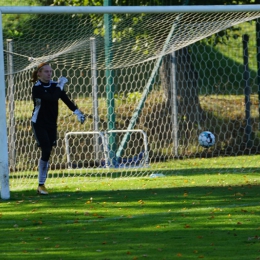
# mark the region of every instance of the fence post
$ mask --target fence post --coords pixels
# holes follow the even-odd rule
[[[95,37],[91,37],[90,39],[91,59],[91,73],[92,91],[93,111],[93,131],[99,132],[99,123],[98,104],[98,92],[97,77],[97,73],[96,54],[96,41]],[[101,142],[100,141],[100,136],[96,135],[95,134],[94,138],[95,160],[100,160],[99,155]]]
[[[113,56],[112,49],[112,15],[110,14],[105,13],[104,15],[105,35],[105,53],[106,75],[106,83],[107,105],[107,112],[108,110],[107,116],[108,130],[114,130],[116,129],[115,106],[115,97],[114,99],[115,89],[113,75],[113,71],[111,67],[112,63],[112,54]],[[115,133],[111,133],[108,138],[109,152],[109,158],[113,165],[115,166],[117,165],[116,152],[116,135]],[[111,6],[111,0],[104,0],[104,6]]]
[[[174,142],[174,156],[177,157],[178,157],[178,127],[178,111],[177,92],[176,73],[177,72],[176,63],[176,55],[174,50],[171,54],[171,76],[170,74],[171,80],[170,79],[171,89],[171,100],[172,120],[172,124],[173,130],[172,134]]]
[[[16,156],[15,137],[15,100],[14,95],[15,91],[14,78],[13,56],[12,51],[13,53],[13,40],[11,39],[7,39],[7,52],[8,50],[7,59],[7,70],[8,78],[7,76],[8,83],[7,92],[7,96],[9,107],[9,130],[8,137],[9,157],[9,165],[14,171],[15,169]]]
[[[250,93],[251,93],[249,80],[250,80],[249,72],[248,55],[248,49],[249,35],[245,34],[244,34],[242,38],[243,40],[243,53],[244,67],[243,78],[244,82],[245,106],[245,118],[246,124],[245,128],[246,142],[246,148],[248,148],[252,147],[252,141],[251,139],[252,129],[250,117]]]

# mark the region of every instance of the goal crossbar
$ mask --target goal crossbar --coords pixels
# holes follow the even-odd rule
[[[0,6],[0,12],[3,14],[55,14],[59,13],[74,14],[76,13],[81,14],[85,13],[99,14],[126,13],[183,13],[187,12],[192,13],[201,12],[199,13],[236,12],[255,12],[260,11],[260,5],[255,4],[253,5],[211,5],[203,6],[205,5],[189,6],[101,6],[97,7],[93,6]]]

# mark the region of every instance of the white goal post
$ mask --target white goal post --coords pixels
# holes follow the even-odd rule
[[[247,12],[252,13],[252,16],[247,19],[244,18],[243,21],[249,21],[260,17],[260,5],[253,4],[251,5],[226,5],[220,6],[216,5],[198,6],[127,6],[108,6],[92,7],[80,6],[76,7],[68,6],[64,7],[50,6],[0,6],[0,84],[1,88],[0,93],[0,127],[1,125],[0,134],[0,175],[1,197],[3,199],[10,199],[9,177],[8,154],[8,148],[6,106],[5,79],[4,48],[2,17],[5,14],[125,14],[148,13],[146,14],[155,13],[221,13],[228,13],[232,12],[236,13],[243,12]],[[225,30],[228,27],[224,27]],[[219,28],[220,30],[224,28]]]
[[[17,7],[0,6],[0,12],[3,14],[56,14],[60,13],[75,14],[113,14],[119,13],[123,14],[130,13],[190,13],[213,13],[240,12],[256,12],[260,10],[260,5],[253,4],[251,5],[210,5],[186,6],[182,5],[178,6],[101,6],[97,7],[91,6],[43,6],[39,7],[35,6],[15,6]]]
[[[0,178],[1,198],[4,199],[9,199],[10,197],[9,179],[8,158],[8,154],[7,133],[6,111],[5,94],[5,81],[4,54],[3,42],[2,23],[2,15],[0,15],[0,84],[1,88],[0,93],[0,126],[1,124],[0,131],[0,148],[1,146],[0,153]]]
[[[102,167],[106,167],[108,168],[112,166],[110,165],[114,165],[109,161],[109,145],[107,141],[108,139],[108,135],[112,133],[129,133],[138,132],[142,134],[143,138],[143,145],[144,149],[141,155],[143,157],[139,158],[137,157],[135,160],[132,158],[124,163],[118,163],[117,167],[124,167],[125,164],[132,165],[129,167],[141,167],[144,165],[148,165],[149,163],[149,158],[148,147],[147,136],[145,132],[143,130],[139,129],[135,129],[133,130],[112,130],[104,132],[97,131],[79,132],[69,132],[65,134],[65,144],[67,156],[67,162],[68,168],[72,168],[72,164],[71,160],[70,149],[69,138],[72,136],[76,136],[97,135],[101,140],[100,145],[100,149],[96,149],[97,153],[99,152],[101,155],[103,159],[103,163]],[[98,157],[97,155],[96,158]]]

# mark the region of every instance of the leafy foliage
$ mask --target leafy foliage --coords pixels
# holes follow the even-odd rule
[[[111,3],[114,6],[118,5],[119,6],[138,6],[145,5],[149,6],[149,5],[153,6],[162,5],[180,5],[184,4],[184,0],[112,0]],[[53,0],[54,5],[69,5],[78,6],[99,5],[103,5],[103,0],[96,1],[92,0]],[[213,5],[218,5],[239,4],[251,4],[255,2],[251,0],[236,1],[230,0],[215,0]],[[205,0],[190,0],[192,1],[187,1],[186,0],[187,4],[194,5],[209,5],[209,1]]]
[[[116,100],[123,103],[135,103],[139,101],[142,96],[142,93],[141,93],[137,91],[135,92],[128,92],[126,95],[126,96],[123,94],[117,95],[116,93],[115,98]]]
[[[143,20],[148,18],[149,14],[141,14],[133,20],[128,20],[128,27],[123,28],[119,27],[122,21],[118,15],[114,14],[113,17],[113,25],[112,40],[115,42],[119,42],[130,37],[136,37],[136,48],[141,48],[140,43],[143,42],[149,42],[149,29],[148,27],[146,33],[139,33],[138,31],[139,25]],[[27,0],[23,0],[16,2],[8,0],[2,5],[39,5],[46,6],[50,5],[59,6],[102,6],[104,2],[103,0]],[[25,27],[29,27],[32,26],[28,22],[28,16],[18,14],[16,15],[5,15],[3,18],[4,37],[7,38],[15,39],[23,36],[23,31]],[[127,6],[150,5],[154,6],[165,5],[181,5],[185,3],[192,5],[208,5],[208,1],[202,0],[185,1],[175,0],[112,0],[111,3],[112,6]],[[104,22],[102,16],[98,16],[94,14],[90,14],[91,22],[95,35],[104,35]],[[216,43],[222,43],[227,40],[233,30],[229,29],[219,33],[210,39]],[[252,3],[252,0],[236,1],[224,1],[218,0],[214,1],[214,5],[231,4],[248,4]],[[75,19],[71,21],[75,24]],[[235,37],[235,32],[231,37]],[[127,16],[123,19],[128,19]],[[35,19],[37,22],[37,15]],[[62,26],[58,27],[62,29]]]

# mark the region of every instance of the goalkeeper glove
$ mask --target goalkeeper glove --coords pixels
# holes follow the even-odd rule
[[[78,121],[82,124],[84,123],[85,119],[85,115],[78,109],[77,108],[74,112],[74,113],[77,117]]]
[[[66,77],[60,76],[62,77],[59,77],[57,86],[60,87],[61,90],[65,89],[64,88],[64,86],[68,81]]]

